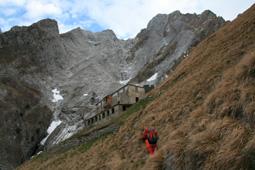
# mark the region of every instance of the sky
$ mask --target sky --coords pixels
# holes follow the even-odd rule
[[[176,10],[179,10],[183,13],[200,13],[207,9],[208,9],[227,20],[233,20],[239,14],[243,12],[251,6],[255,1],[255,0],[0,0],[0,27],[2,31],[6,31],[15,25],[24,26],[30,25],[42,19],[49,18],[57,20],[61,34],[78,27],[95,32],[101,31],[107,29],[112,29],[118,37],[123,39],[132,38],[142,29],[146,27],[148,23],[157,13],[168,14]]]

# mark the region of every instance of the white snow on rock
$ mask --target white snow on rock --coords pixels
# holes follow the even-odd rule
[[[57,127],[58,126],[60,125],[62,121],[60,120],[54,120],[56,121],[52,121],[52,122],[47,130],[47,133],[50,134],[54,131]]]
[[[131,79],[126,79],[128,80],[119,81],[120,84],[126,85],[130,80]]]
[[[71,126],[67,126],[63,129],[61,133],[54,142],[54,144],[56,144],[69,138],[79,130],[77,127],[77,125],[73,125]]]
[[[42,152],[43,151],[38,151],[40,152],[36,153],[36,155],[40,155]]]
[[[56,88],[52,90],[53,96],[52,102],[56,103],[57,102],[64,99],[62,95],[60,95],[60,91]]]
[[[47,130],[48,135],[40,142],[42,146],[43,145],[44,145],[46,141],[50,135],[62,122],[61,120],[54,120],[54,122],[53,120]]]
[[[148,82],[153,81],[157,79],[158,73],[155,73],[155,74],[150,77],[150,78],[146,80]]]
[[[85,95],[85,97],[89,95],[87,94],[83,94],[84,97]]]

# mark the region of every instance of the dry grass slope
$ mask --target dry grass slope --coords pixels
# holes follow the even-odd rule
[[[84,153],[72,154],[66,156],[59,161],[57,157],[42,161],[34,160],[27,162],[18,169],[24,170],[41,169],[110,169],[187,169],[191,170],[204,169],[255,169],[255,133],[254,135],[255,98],[255,4],[250,9],[240,16],[234,21],[225,25],[221,30],[206,39],[195,48],[191,52],[190,56],[183,61],[170,76],[168,80],[152,91],[150,95],[159,96],[155,100],[145,107],[144,109],[129,116],[127,120],[120,128],[118,132],[94,143],[92,147]],[[144,145],[139,139],[142,127],[153,126],[157,128],[160,134],[159,149],[154,157],[149,158]]]

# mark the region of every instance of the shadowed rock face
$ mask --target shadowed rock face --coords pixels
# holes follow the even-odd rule
[[[38,145],[45,135],[51,119],[52,117],[52,112],[49,107],[48,103],[42,91],[48,87],[44,82],[47,77],[51,75],[50,66],[51,61],[56,67],[58,63],[55,58],[48,58],[50,56],[46,49],[51,48],[47,46],[47,42],[54,41],[58,35],[58,28],[55,21],[50,20],[41,21],[29,27],[15,27],[10,31],[0,35],[0,132],[1,136],[0,141],[0,169],[11,169],[15,167],[31,157],[36,152]]]
[[[45,135],[47,129],[49,125],[50,120],[52,116],[50,109],[45,105],[40,104],[41,93],[35,88],[30,86],[26,83],[22,81],[17,80],[17,78],[1,77],[0,80],[0,121],[1,119],[0,128],[0,169],[11,169],[15,167],[31,157],[35,152],[38,146],[38,144]]]
[[[84,115],[87,116],[92,113],[94,106],[89,104],[91,96],[96,93],[100,98],[122,85],[118,81],[132,79],[133,82],[142,82],[156,72],[159,72],[159,80],[170,69],[175,60],[179,59],[188,49],[195,45],[204,38],[215,31],[224,24],[224,20],[209,11],[206,11],[200,15],[192,14],[182,14],[177,11],[168,15],[159,14],[150,21],[147,28],[142,30],[135,39],[125,40],[121,40],[116,37],[113,31],[107,30],[95,33],[78,28],[64,34],[59,34],[57,23],[53,20],[47,19],[38,22],[28,27],[14,27],[9,31],[0,34],[0,73],[1,77],[10,77],[8,80],[4,79],[0,79],[1,86],[0,97],[2,94],[1,103],[1,116],[5,117],[11,114],[6,124],[6,118],[0,119],[0,124],[9,130],[0,132],[7,137],[1,138],[1,145],[5,145],[13,150],[4,150],[4,147],[0,146],[4,154],[0,155],[0,165],[4,164],[10,167],[17,165],[33,154],[39,142],[45,135],[48,126],[52,117],[50,110],[60,112],[59,118],[63,121],[62,128],[57,128],[59,133],[52,133],[56,136],[51,136],[46,143],[52,144],[54,140],[62,134],[64,128],[76,124],[81,120]],[[59,89],[64,98],[61,103],[55,104],[51,102],[52,96],[51,90],[56,87]],[[27,119],[23,118],[25,115],[29,115]],[[7,145],[14,138],[13,143]],[[21,105],[18,101],[24,102]],[[8,128],[8,126],[13,126],[13,128]]]

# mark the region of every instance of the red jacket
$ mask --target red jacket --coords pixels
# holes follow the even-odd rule
[[[143,140],[144,140],[148,139],[149,131],[148,127],[147,129],[146,127],[143,133]]]
[[[151,131],[147,128],[146,127],[143,133],[143,140],[144,140],[148,139],[152,137],[153,133],[151,133],[152,131]],[[154,129],[153,131],[155,135],[158,136],[158,134],[156,130]]]
[[[151,131],[147,128],[146,127],[143,133],[143,140],[145,141],[146,147],[150,155],[153,155],[155,151],[157,148],[157,144],[150,144],[149,139],[152,134],[153,133],[149,133],[153,131]],[[154,132],[156,135],[157,136],[158,136],[157,132],[155,129]]]

